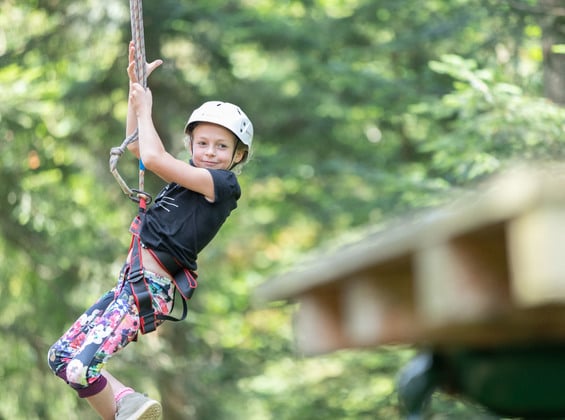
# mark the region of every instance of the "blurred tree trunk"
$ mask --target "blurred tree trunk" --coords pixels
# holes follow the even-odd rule
[[[565,105],[565,53],[553,49],[557,45],[565,45],[565,2],[562,0],[540,0],[540,4],[544,10],[544,16],[541,22],[543,33],[542,43],[544,63],[544,92],[546,97],[559,104]]]

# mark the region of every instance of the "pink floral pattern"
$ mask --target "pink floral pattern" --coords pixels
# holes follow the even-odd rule
[[[136,339],[139,331],[139,315],[129,284],[125,283],[122,271],[117,285],[103,296],[83,314],[79,317],[69,329],[49,350],[48,361],[53,372],[64,378],[74,388],[86,388],[98,379],[101,374],[101,369],[111,356]],[[145,275],[152,297],[153,306],[158,314],[168,315],[172,309],[175,288],[168,279],[146,270]]]

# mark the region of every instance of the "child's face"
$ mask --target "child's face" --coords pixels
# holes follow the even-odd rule
[[[243,153],[239,151],[234,154],[235,148],[237,143],[234,135],[230,131],[223,127],[215,124],[207,123],[199,123],[194,129],[192,133],[192,159],[195,166],[203,168],[214,169],[229,169],[232,165],[232,158],[234,164],[241,160]]]

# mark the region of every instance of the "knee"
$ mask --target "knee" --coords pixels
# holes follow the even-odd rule
[[[88,385],[88,366],[83,364],[83,362],[75,358],[68,362],[66,369],[66,377],[68,382],[73,386],[78,386],[82,387]]]
[[[87,378],[88,366],[84,365],[81,361],[65,351],[64,347],[60,347],[59,343],[55,343],[48,351],[48,365],[55,375],[60,377],[72,386],[81,387],[86,386],[88,381]]]

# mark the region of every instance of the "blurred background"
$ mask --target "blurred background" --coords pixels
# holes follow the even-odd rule
[[[292,335],[292,305],[253,306],[252,290],[275,274],[299,264],[309,254],[408,213],[447,202],[458,192],[518,161],[559,161],[564,156],[565,86],[565,3],[561,0],[240,0],[166,0],[143,2],[147,61],[162,58],[165,64],[148,79],[154,98],[154,121],[169,152],[188,159],[183,147],[183,127],[191,111],[206,100],[224,100],[239,104],[252,119],[256,131],[254,156],[240,177],[244,195],[221,233],[199,258],[200,284],[185,322],[165,325],[111,360],[108,367],[118,378],[163,401],[165,420],[190,419],[399,419],[394,383],[398,370],[415,352],[411,348],[394,346],[305,358],[295,348]],[[0,419],[95,419],[92,410],[47,369],[46,354],[50,346],[93,301],[114,284],[131,239],[127,227],[137,208],[119,189],[108,169],[109,150],[124,140],[127,97],[127,45],[131,36],[128,1],[4,0],[0,1],[0,397]],[[479,407],[438,394],[432,398],[429,418],[484,418],[490,415]],[[120,171],[132,186],[137,183],[137,162],[129,155],[120,160]],[[163,183],[147,173],[146,189],[155,195]]]

